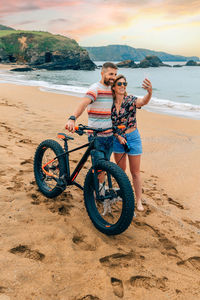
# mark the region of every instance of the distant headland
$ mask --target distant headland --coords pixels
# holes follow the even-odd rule
[[[190,60],[199,61],[199,57],[195,56],[187,57],[185,56],[169,54],[164,52],[149,50],[150,49],[134,48],[127,45],[107,45],[109,46],[91,47],[83,47],[89,52],[90,58],[94,61],[121,61],[128,60],[139,61],[143,60],[146,56],[156,56],[161,59],[159,60],[166,61],[186,61]]]

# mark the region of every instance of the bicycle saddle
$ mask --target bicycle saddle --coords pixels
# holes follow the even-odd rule
[[[58,132],[57,137],[64,140],[74,140],[74,138],[66,135],[65,133],[59,133]]]

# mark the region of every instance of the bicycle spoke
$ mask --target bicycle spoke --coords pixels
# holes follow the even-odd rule
[[[119,196],[120,192],[120,188],[115,178],[108,172],[104,172],[103,181],[104,179],[103,183],[99,183],[99,198],[96,194],[96,192],[94,189],[94,195],[95,199],[96,207],[99,213],[105,221],[111,224],[115,224],[119,219],[121,215],[122,211],[123,202],[121,197]],[[98,176],[101,177],[100,173]]]
[[[43,155],[42,162],[43,167],[46,163],[47,164],[44,168],[46,172],[47,172],[51,175],[48,175],[43,172],[44,180],[45,183],[50,190],[55,188],[55,187],[57,183],[55,179],[55,178],[59,178],[59,164],[58,159],[48,164],[47,163],[52,160],[55,156],[55,155],[54,151],[50,148],[47,148]]]

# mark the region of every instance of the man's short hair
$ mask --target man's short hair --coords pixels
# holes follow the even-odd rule
[[[102,65],[102,70],[104,70],[108,68],[117,69],[118,69],[116,65],[114,63],[110,62],[107,62]]]

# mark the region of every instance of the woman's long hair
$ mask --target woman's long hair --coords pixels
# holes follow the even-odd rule
[[[113,101],[115,101],[116,97],[116,96],[115,92],[113,88],[114,88],[118,80],[122,79],[122,77],[125,81],[126,82],[127,82],[126,77],[124,75],[120,74],[117,76],[116,77],[116,78],[113,83],[111,87],[113,97]],[[124,96],[127,96],[127,92],[125,92]]]

